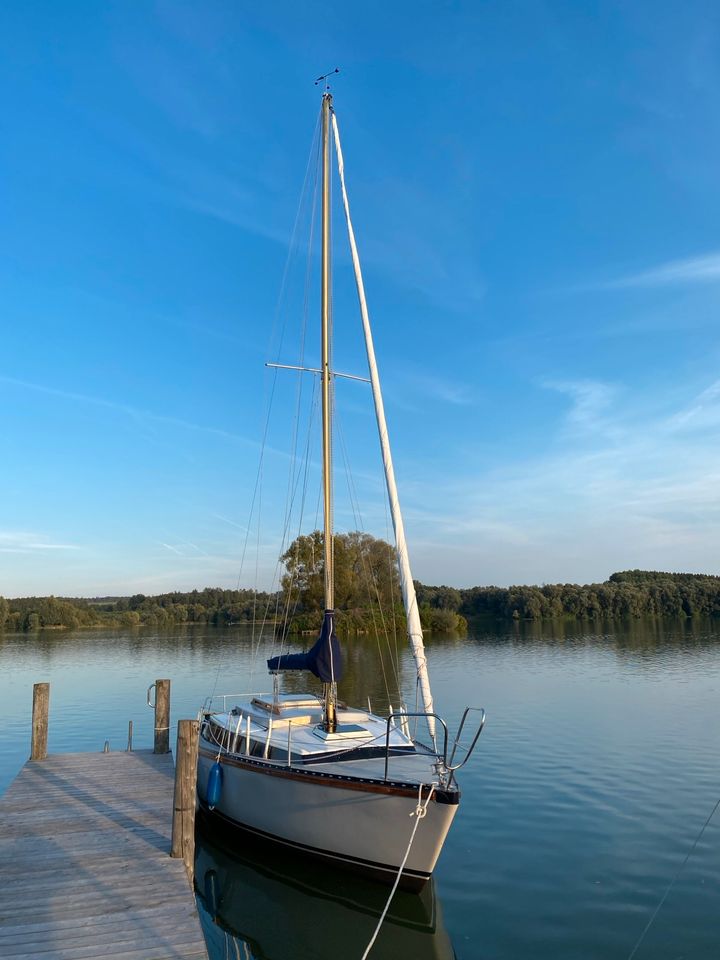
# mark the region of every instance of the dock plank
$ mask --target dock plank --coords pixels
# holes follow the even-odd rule
[[[0,955],[15,960],[207,960],[207,951],[192,892],[182,861],[169,858],[174,778],[173,757],[145,751],[128,753],[66,754],[28,762],[0,800]]]

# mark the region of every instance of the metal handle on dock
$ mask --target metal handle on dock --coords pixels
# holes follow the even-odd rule
[[[147,693],[147,706],[151,708],[151,709],[155,709],[155,703],[151,703],[151,691],[156,687],[156,683],[152,683],[148,688]]]

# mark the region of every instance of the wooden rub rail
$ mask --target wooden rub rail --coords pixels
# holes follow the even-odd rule
[[[46,759],[28,762],[0,800],[0,958],[22,960],[207,960],[207,952],[185,866],[169,856],[175,770],[171,754],[142,750],[105,753],[50,755]]]

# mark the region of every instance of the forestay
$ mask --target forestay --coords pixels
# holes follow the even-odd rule
[[[332,111],[332,123],[344,209],[365,339],[366,350],[388,495],[396,542],[401,590],[407,621],[408,636],[415,660],[424,709],[428,715],[428,728],[435,745],[435,730],[434,707],[428,672],[419,613],[410,564],[394,471],[382,396],[359,258],[352,224],[344,175],[344,164],[336,116]]]

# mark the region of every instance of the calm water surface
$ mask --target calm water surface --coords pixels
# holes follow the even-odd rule
[[[717,624],[637,624],[595,633],[561,626],[478,629],[469,639],[436,638],[429,643],[429,661],[437,707],[453,727],[466,703],[485,706],[489,717],[476,754],[462,774],[463,801],[436,872],[435,882],[422,897],[399,894],[371,958],[458,958],[585,960],[625,960],[720,794],[720,638]],[[147,686],[159,676],[173,679],[173,720],[195,714],[206,694],[267,688],[262,649],[250,683],[251,652],[244,630],[181,628],[163,632],[147,630],[0,637],[0,791],[14,778],[28,754],[32,682],[51,681],[50,751],[55,752],[125,747],[128,720],[134,720],[136,746],[152,745],[152,714],[145,704]],[[383,888],[290,859],[247,850],[232,859],[209,838],[198,847],[198,889],[201,915],[214,960],[230,956],[293,960],[361,957],[384,902]],[[636,956],[636,960],[716,960],[720,955],[720,811],[706,830]],[[353,644],[343,698],[381,710],[388,701],[374,643]],[[408,654],[403,657],[400,682],[412,689],[413,671]]]

